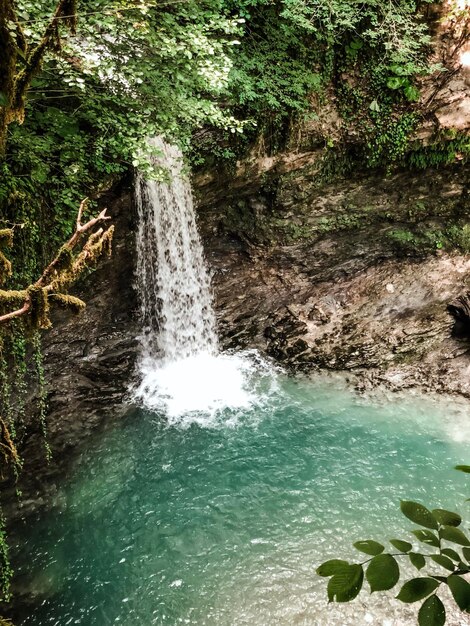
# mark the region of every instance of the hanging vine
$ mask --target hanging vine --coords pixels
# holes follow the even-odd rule
[[[27,338],[23,321],[21,319],[11,324],[11,328],[9,352],[13,362],[13,381],[12,381],[15,403],[13,408],[16,420],[21,424],[24,422],[25,414],[25,405],[27,390],[26,378],[27,370]]]
[[[6,335],[0,331],[0,407],[3,413],[0,425],[1,436],[0,445],[5,461],[18,465],[19,459],[14,442],[16,435],[16,417],[23,417],[24,411],[27,337],[30,337],[34,370],[38,388],[38,415],[46,445],[46,456],[51,457],[46,437],[46,391],[41,347],[40,330],[51,327],[50,313],[52,305],[59,305],[77,313],[85,307],[85,302],[69,294],[68,290],[86,269],[95,265],[102,256],[110,253],[114,227],[104,228],[100,225],[109,219],[105,210],[82,225],[82,218],[87,206],[87,198],[80,204],[74,234],[60,249],[37,281],[22,290],[0,290],[0,325],[9,325],[8,346]],[[2,229],[0,233],[0,283],[9,278],[12,272],[11,265],[3,250],[13,244],[13,229]],[[12,406],[12,382],[10,371],[14,372],[13,382],[17,400],[16,407]]]
[[[38,388],[37,404],[38,416],[39,422],[44,443],[46,457],[47,461],[50,461],[52,454],[50,446],[47,437],[47,425],[46,421],[47,405],[47,392],[44,373],[42,347],[41,342],[41,336],[39,330],[35,330],[32,336],[33,359],[35,371],[35,375]]]
[[[13,573],[11,567],[9,556],[9,552],[5,527],[5,520],[2,512],[0,510],[0,593],[1,597],[4,601],[8,601],[11,597],[10,588],[10,581]],[[0,626],[7,623],[0,618]]]

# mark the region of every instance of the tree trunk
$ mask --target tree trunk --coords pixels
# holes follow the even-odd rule
[[[15,16],[13,10],[11,0],[0,0],[0,48],[1,52],[0,57],[0,160],[3,156],[6,148],[6,138],[8,126],[11,120],[12,110],[12,105],[14,97],[14,82],[15,78],[18,47],[8,26],[8,22],[14,21]]]

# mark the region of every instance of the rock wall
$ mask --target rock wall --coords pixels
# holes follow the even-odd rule
[[[453,322],[446,309],[448,302],[470,287],[470,247],[448,252],[440,250],[449,231],[460,235],[463,248],[470,224],[469,177],[466,168],[456,167],[418,174],[403,171],[392,176],[358,174],[356,178],[318,186],[306,167],[302,167],[272,180],[269,189],[239,188],[237,197],[207,203],[201,198],[200,215],[209,262],[214,271],[214,285],[220,333],[226,348],[256,347],[290,367],[360,370],[364,385],[385,382],[394,388],[413,385],[470,395],[470,344],[466,338],[453,336]],[[236,229],[233,216],[238,211],[240,222]]]
[[[213,272],[220,333],[226,348],[256,347],[292,368],[348,369],[361,372],[362,385],[385,383],[393,388],[416,385],[470,396],[470,345],[466,336],[459,336],[446,307],[449,301],[468,290],[470,282],[470,225],[469,174],[464,155],[457,152],[453,165],[417,170],[366,171],[360,160],[347,164],[347,173],[342,175],[342,147],[354,151],[364,140],[356,126],[343,116],[334,84],[321,100],[312,100],[312,118],[291,125],[285,139],[285,148],[272,155],[261,138],[232,169],[214,168],[196,173],[194,183],[199,197],[201,226]],[[426,8],[433,35],[433,61],[442,67],[433,75],[419,79],[420,100],[415,106],[419,121],[407,149],[439,148],[470,133],[470,51],[467,14],[449,11],[450,2]],[[340,78],[353,86],[361,77],[353,72]]]

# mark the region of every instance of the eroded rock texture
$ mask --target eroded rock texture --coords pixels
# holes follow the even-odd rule
[[[450,225],[461,224],[464,232],[470,213],[467,178],[462,168],[417,175],[402,173],[389,178],[364,176],[318,188],[304,167],[299,172],[279,177],[270,196],[248,190],[247,197],[227,198],[201,210],[209,261],[213,268],[220,331],[226,348],[257,347],[290,367],[362,370],[364,384],[384,382],[395,388],[414,385],[470,395],[470,345],[465,337],[453,332],[453,321],[447,310],[448,302],[470,287],[470,258],[469,254],[441,252],[440,239]],[[234,231],[231,215],[240,206],[242,219],[238,233]],[[253,238],[259,232],[262,243]]]

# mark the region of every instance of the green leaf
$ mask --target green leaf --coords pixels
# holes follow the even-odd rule
[[[5,93],[1,91],[0,92],[0,107],[6,107],[8,104],[8,99]]]
[[[418,622],[419,626],[444,626],[446,619],[446,614],[444,606],[441,600],[435,595],[433,595],[425,601],[421,607],[418,614]]]
[[[366,578],[369,583],[371,589],[371,593],[375,591],[382,591],[391,589],[398,582],[400,573],[398,565],[394,557],[388,554],[381,554],[374,557],[371,561],[366,572]]]
[[[444,555],[440,554],[441,555],[431,555],[431,559],[438,564],[446,569],[447,569],[452,572],[455,570],[455,564],[452,562],[453,561]]]
[[[406,98],[409,102],[415,102],[419,100],[421,95],[421,94],[418,88],[413,85],[410,84],[405,86],[403,92]]]
[[[370,103],[369,108],[370,110],[376,112],[380,112],[380,106],[377,100],[375,99]]]
[[[403,85],[406,81],[406,79],[396,76],[392,76],[394,77],[389,77],[387,81],[387,87],[394,90],[398,89],[403,86]]]
[[[348,602],[357,596],[362,587],[364,576],[362,566],[357,564],[351,564],[344,568],[333,576],[328,583],[327,591],[329,601],[344,602]]]
[[[426,563],[425,558],[422,554],[418,553],[411,552],[409,555],[410,560],[413,566],[420,570],[424,567]]]
[[[437,547],[439,547],[439,540],[437,536],[432,532],[428,530],[417,530],[412,532],[420,542]]]
[[[421,600],[429,595],[438,587],[439,583],[434,579],[427,577],[423,577],[421,578],[416,578],[406,582],[396,597],[403,602],[408,603],[412,603]]]
[[[470,548],[466,547],[465,546],[462,550],[464,556],[466,560],[470,563]]]
[[[426,528],[437,530],[439,528],[436,520],[430,511],[425,507],[419,503],[411,501],[402,501],[400,507],[403,514],[413,522]]]
[[[407,74],[407,73],[406,69],[402,66],[397,64],[392,64],[389,69],[395,74],[398,76],[402,76]]]
[[[364,44],[360,39],[355,39],[351,41],[349,45],[354,50],[358,50],[362,48]]]
[[[440,536],[444,539],[463,546],[470,546],[470,542],[466,535],[459,529],[452,526],[444,526],[439,532]]]
[[[461,471],[465,473],[470,473],[470,465],[456,465],[454,469]]]
[[[402,552],[409,553],[412,549],[412,544],[408,542],[401,540],[397,539],[393,539],[389,541],[395,548]]]
[[[442,509],[433,509],[432,513],[438,522],[443,525],[453,526],[457,527],[461,524],[462,520],[461,516],[459,514]]]
[[[457,552],[450,548],[445,548],[441,550],[442,554],[458,562],[458,561],[462,560],[460,556]]]
[[[466,611],[470,609],[470,584],[466,580],[461,577],[457,575],[447,577],[447,583],[451,591],[455,601],[459,607],[462,611]]]
[[[331,576],[349,567],[349,563],[347,561],[336,559],[326,561],[317,568],[316,572],[319,576],[326,577]]]
[[[364,541],[359,541],[353,544],[356,549],[369,555],[375,556],[381,554],[384,550],[384,546],[381,544],[373,540],[362,540]]]

